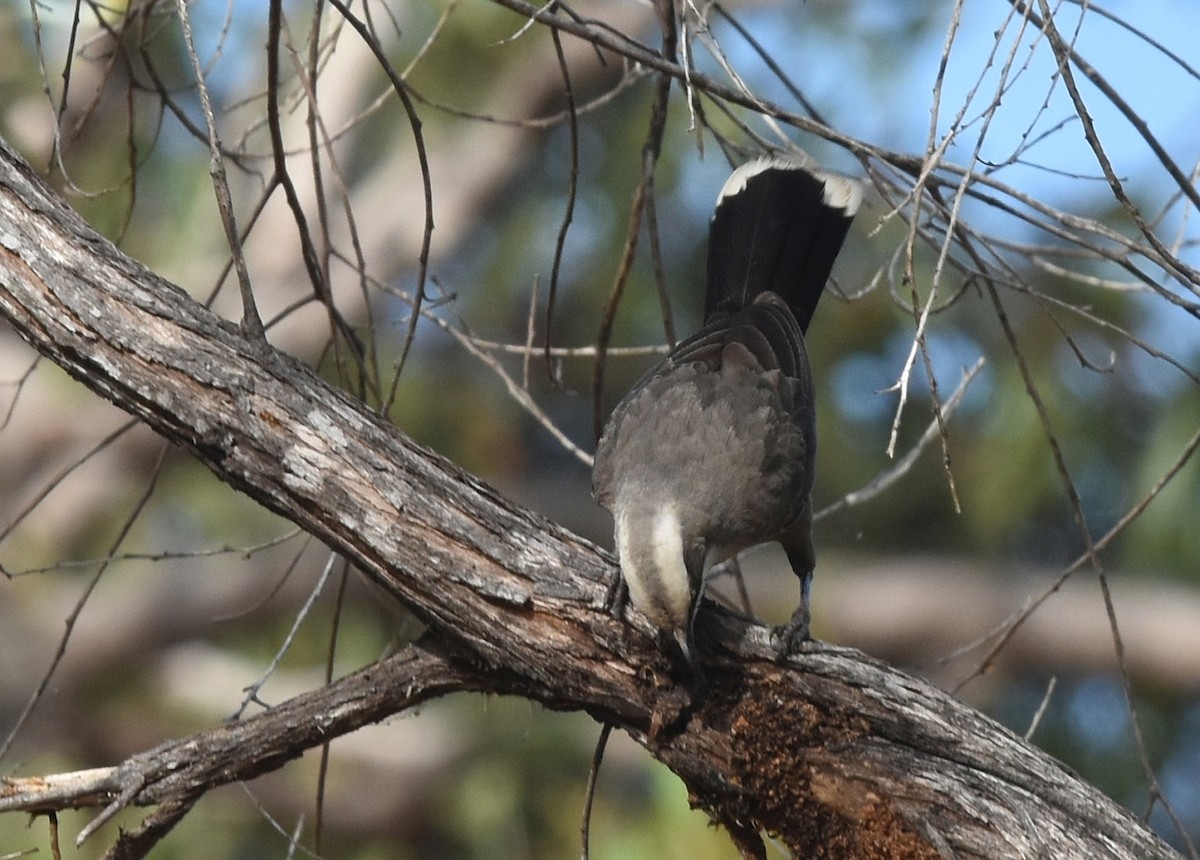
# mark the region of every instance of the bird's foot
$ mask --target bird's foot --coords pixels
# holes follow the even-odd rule
[[[811,640],[810,629],[810,613],[807,601],[804,601],[793,614],[788,622],[775,628],[772,632],[772,640],[775,645],[777,659],[782,660],[801,649],[804,643]]]

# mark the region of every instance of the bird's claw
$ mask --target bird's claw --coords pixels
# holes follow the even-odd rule
[[[782,660],[797,652],[804,643],[811,640],[810,629],[810,613],[806,600],[793,614],[790,620],[772,631],[772,641],[776,648],[777,659]]]

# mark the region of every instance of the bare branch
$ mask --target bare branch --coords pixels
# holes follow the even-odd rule
[[[112,810],[127,802],[188,803],[205,787],[261,773],[342,731],[451,688],[518,694],[560,709],[582,709],[625,730],[683,778],[697,804],[727,827],[743,850],[753,849],[758,829],[770,830],[801,855],[821,849],[853,857],[868,843],[905,856],[934,857],[945,847],[962,856],[1094,856],[1100,843],[1112,857],[1167,858],[1174,854],[1127,813],[1009,732],[934,688],[847,649],[818,645],[781,667],[764,629],[708,608],[697,621],[709,691],[695,700],[670,679],[673,667],[636,613],[623,623],[608,615],[603,601],[615,567],[607,556],[562,529],[517,507],[441,458],[421,449],[370,412],[285,356],[254,348],[231,326],[114,249],[61,204],[8,148],[0,151],[0,210],[7,228],[0,250],[0,311],[23,336],[79,379],[190,451],[218,475],[346,555],[428,624],[427,645],[402,654],[425,672],[385,678],[377,665],[354,676],[362,707],[346,707],[338,683],[310,695],[325,698],[320,721],[301,717],[317,699],[301,698],[247,721],[138,755],[117,768],[102,800]],[[0,807],[42,809],[36,795]],[[255,732],[277,718],[274,731]]]

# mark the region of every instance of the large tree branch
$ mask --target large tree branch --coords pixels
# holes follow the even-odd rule
[[[211,743],[166,745],[116,769],[115,782],[91,802],[159,803],[172,816],[217,782],[251,777],[332,736],[411,704],[411,695],[439,695],[436,684],[406,692],[403,660],[433,660],[446,687],[523,695],[557,709],[584,710],[623,729],[682,777],[697,804],[726,826],[745,853],[761,852],[758,831],[774,832],[800,856],[861,857],[1176,857],[1130,814],[1036,749],[940,690],[852,651],[818,644],[784,665],[775,664],[764,629],[711,611],[701,614],[698,632],[709,688],[693,702],[675,681],[644,620],[615,621],[603,608],[616,568],[599,549],[505,499],[444,459],[419,447],[378,416],[285,355],[243,339],[234,325],[218,318],[95,234],[6,146],[0,148],[0,311],[26,340],[87,385],[193,453],[220,477],[342,552],[419,616],[430,629],[423,647],[239,724],[205,733]],[[354,682],[368,676],[388,697],[363,696]],[[183,767],[195,781],[169,781]],[[316,721],[323,731],[303,730],[303,720]],[[43,807],[0,802],[0,809]]]

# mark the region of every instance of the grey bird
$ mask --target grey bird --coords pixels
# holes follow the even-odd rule
[[[598,446],[593,471],[594,498],[613,514],[622,585],[635,606],[677,644],[693,667],[692,625],[708,571],[743,550],[762,543],[779,541],[801,585],[801,602],[790,621],[776,633],[784,654],[809,637],[809,590],[815,563],[811,534],[811,502],[816,446],[813,378],[803,338],[861,199],[861,186],[853,179],[823,170],[806,160],[767,157],[742,165],[733,172],[720,192],[710,227],[703,327],[642,377],[612,412]],[[614,601],[623,607],[625,590]]]

